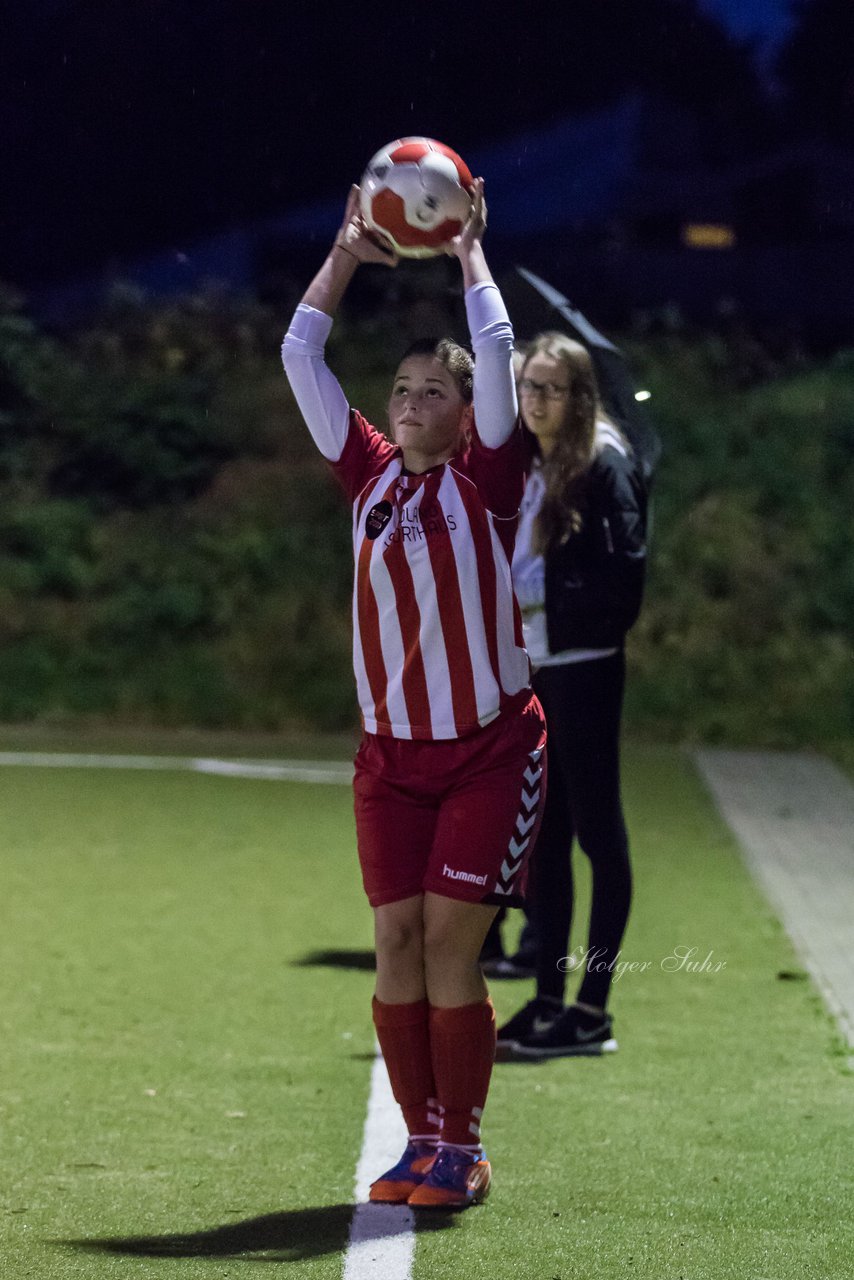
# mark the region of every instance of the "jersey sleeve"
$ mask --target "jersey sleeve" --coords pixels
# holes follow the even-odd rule
[[[528,455],[520,424],[517,420],[507,439],[497,447],[491,448],[483,442],[475,421],[469,446],[464,455],[462,468],[476,486],[488,510],[501,519],[516,519],[524,491]]]
[[[331,468],[351,501],[355,500],[369,482],[383,471],[389,462],[398,452],[397,448],[356,410],[350,410],[348,429],[345,443],[339,458],[331,462]]]
[[[501,519],[513,520],[517,516],[523,493],[527,454],[521,432],[512,362],[513,348],[513,331],[499,288],[492,282],[479,282],[466,291],[466,309],[475,361],[473,382],[474,422],[470,443],[462,459],[462,469],[475,484],[488,510]]]
[[[488,448],[497,449],[510,437],[517,423],[518,407],[512,360],[514,345],[513,329],[501,294],[495,282],[481,282],[470,287],[465,296],[467,318],[475,360],[473,383],[474,413],[480,427],[481,439]]]
[[[341,457],[348,435],[350,412],[348,402],[339,383],[325,362],[325,346],[332,324],[332,317],[301,302],[296,310],[282,346],[282,358],[285,371],[298,405],[314,441],[323,456],[332,463]]]
[[[351,500],[355,498],[367,482],[384,467],[396,451],[394,446],[357,411],[350,408],[341,386],[325,362],[325,346],[332,324],[331,316],[301,303],[297,308],[282,347],[282,360],[293,392],[311,434],[321,453],[329,463]]]

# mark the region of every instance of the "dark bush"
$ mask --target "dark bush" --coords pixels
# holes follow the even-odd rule
[[[347,507],[303,426],[279,366],[280,320],[261,305],[212,294],[154,306],[125,290],[88,327],[61,340],[43,335],[8,294],[0,300],[0,718],[59,718],[274,729],[300,722],[331,730],[354,723],[356,712],[350,661],[351,532]],[[854,358],[849,354],[814,366],[750,359],[721,338],[691,339],[672,332],[631,344],[631,362],[653,393],[651,408],[665,446],[654,486],[654,521],[647,600],[629,644],[628,726],[634,732],[710,741],[792,744],[850,741],[854,706],[854,467]],[[386,322],[363,327],[345,315],[334,331],[330,356],[354,402],[379,421],[398,338]]]

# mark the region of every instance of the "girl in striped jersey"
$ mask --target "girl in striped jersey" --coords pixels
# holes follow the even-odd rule
[[[401,1160],[372,1185],[371,1200],[427,1207],[466,1206],[485,1197],[492,1173],[480,1142],[480,1123],[495,1052],[495,1018],[477,958],[498,905],[518,903],[545,791],[544,718],[533,692],[510,568],[526,463],[512,370],[513,335],[506,310],[482,252],[485,211],[482,180],[475,181],[471,218],[451,247],[462,268],[467,314],[476,360],[450,340],[426,340],[409,349],[396,371],[388,407],[391,440],[352,409],[323,358],[335,309],[360,262],[396,264],[394,253],[368,232],[358,212],[358,188],[352,189],[342,228],[292,320],[283,348],[284,366],[310,431],[352,501],[356,570],[353,606],[354,662],[364,733],[356,759],[355,810],[362,878],[375,915],[377,971],[373,1018],[393,1089],[408,1128],[409,1141]]]

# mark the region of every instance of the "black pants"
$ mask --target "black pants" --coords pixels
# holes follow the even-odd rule
[[[538,941],[537,994],[563,998],[567,979],[562,962],[567,955],[574,896],[571,854],[574,837],[592,865],[592,903],[587,948],[578,1000],[601,1008],[606,1006],[613,974],[608,968],[616,959],[629,915],[632,886],[627,835],[620,797],[619,740],[625,673],[624,652],[605,658],[538,669],[532,685],[544,708],[548,727],[548,788],[541,829],[531,863],[529,901]]]

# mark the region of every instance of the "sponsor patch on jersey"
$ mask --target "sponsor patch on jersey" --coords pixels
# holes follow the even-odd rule
[[[374,540],[380,535],[390,521],[393,509],[390,501],[384,500],[374,505],[367,514],[365,526],[365,535],[367,539]]]

